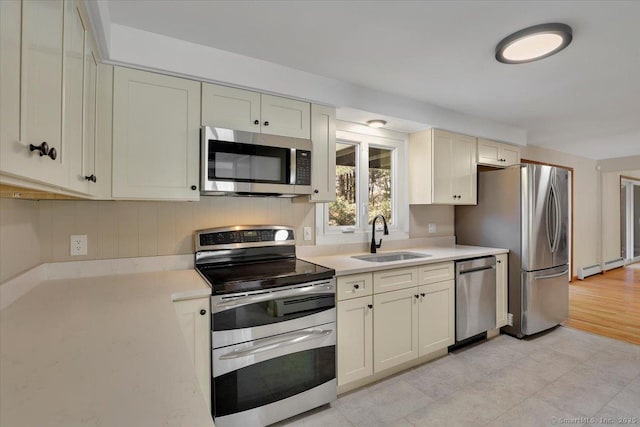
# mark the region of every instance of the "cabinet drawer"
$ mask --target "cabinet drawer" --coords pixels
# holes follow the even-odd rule
[[[433,283],[454,279],[455,275],[454,262],[447,262],[445,263],[423,265],[418,267],[418,273],[419,277],[418,280],[419,285],[423,285]]]
[[[373,281],[372,273],[365,273],[361,274],[357,274],[339,277],[337,277],[337,297],[338,301],[364,296],[372,295]]]
[[[392,291],[417,286],[418,282],[418,270],[415,266],[408,268],[403,268],[374,272],[373,275],[373,283],[374,293],[378,293]]]

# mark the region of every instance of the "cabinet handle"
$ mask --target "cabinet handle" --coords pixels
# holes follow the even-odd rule
[[[204,315],[206,314],[206,310],[205,309],[201,309],[200,311],[200,315]]]
[[[265,121],[264,124],[264,126],[269,126],[269,122],[267,121]]]
[[[371,308],[372,310],[373,306],[372,304],[368,304],[367,306],[370,310]]]
[[[501,260],[497,260],[497,263],[501,263]]]
[[[35,151],[39,151],[39,154],[41,157],[49,154],[49,147],[47,143],[48,142],[43,142],[38,146],[36,146],[32,144],[28,145],[31,152]]]
[[[319,193],[319,190],[318,189],[314,189],[314,193],[317,194]]]
[[[48,155],[52,160],[56,160],[57,156],[57,152],[55,148],[53,147],[49,149]]]
[[[95,183],[97,182],[97,179],[95,175],[93,174],[92,174],[88,176],[83,177],[85,178],[85,180]]]
[[[197,186],[193,185],[191,186],[191,190],[193,190],[193,191],[197,190]]]
[[[254,125],[259,125],[260,121],[259,123],[259,120],[255,119],[257,120],[254,120]]]
[[[354,284],[353,287],[353,288],[357,290],[358,288],[359,290],[359,285],[358,284]]]
[[[417,294],[416,294],[413,296],[417,299],[421,296]]]
[[[420,295],[423,297],[427,296],[426,295],[426,293],[421,293]]]

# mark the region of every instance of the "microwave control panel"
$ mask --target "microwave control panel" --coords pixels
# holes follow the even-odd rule
[[[296,150],[296,185],[311,185],[311,152],[303,150]]]

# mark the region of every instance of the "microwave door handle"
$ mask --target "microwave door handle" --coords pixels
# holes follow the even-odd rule
[[[242,350],[235,350],[220,356],[218,360],[227,360],[250,356],[267,351],[274,350],[283,347],[294,345],[303,342],[323,338],[331,334],[334,331],[330,329],[309,329],[286,334],[266,340],[261,343]]]
[[[326,284],[324,285],[314,285],[280,291],[278,291],[242,296],[224,301],[217,302],[212,308],[212,312],[216,313],[246,305],[278,299],[303,295],[311,295],[331,293],[335,291],[333,284]]]
[[[297,177],[296,176],[296,171],[297,167],[296,160],[297,162],[296,155],[296,149],[291,147],[290,152],[290,175],[289,180],[290,178],[289,184],[294,185],[295,185]]]

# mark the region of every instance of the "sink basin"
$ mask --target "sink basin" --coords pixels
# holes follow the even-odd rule
[[[352,258],[370,262],[388,262],[395,261],[408,260],[420,258],[430,257],[431,255],[427,254],[423,254],[410,252],[390,252],[388,253],[383,253],[366,255],[352,256]]]

